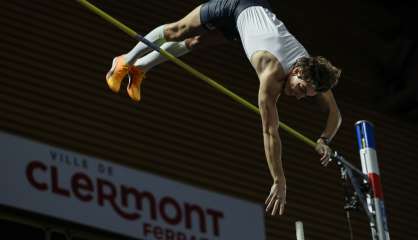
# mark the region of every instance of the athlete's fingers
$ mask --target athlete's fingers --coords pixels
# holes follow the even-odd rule
[[[267,212],[270,211],[273,206],[274,203],[276,199],[276,197],[272,197],[269,203],[268,204],[267,208],[266,209]]]
[[[282,201],[280,205],[280,208],[279,215],[283,215],[285,207],[286,202],[284,201]]]
[[[278,200],[277,198],[274,204],[273,211],[272,209],[272,214],[270,215],[274,216],[276,213],[280,204],[280,200],[282,199],[278,198]]]
[[[265,204],[269,204],[268,203],[272,197],[272,195],[274,194],[270,193],[267,198],[265,202]]]

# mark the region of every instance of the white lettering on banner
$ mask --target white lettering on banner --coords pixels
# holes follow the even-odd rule
[[[262,205],[245,201],[194,187],[152,174],[128,168],[117,164],[76,153],[8,134],[0,132],[0,161],[3,165],[0,169],[0,191],[8,194],[0,194],[0,205],[21,209],[85,225],[139,239],[148,240],[264,240],[264,213]]]

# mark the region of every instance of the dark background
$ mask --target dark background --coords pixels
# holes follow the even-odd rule
[[[263,152],[260,118],[253,113],[171,63],[166,63],[152,70],[143,84],[143,100],[139,103],[131,102],[123,89],[118,96],[108,90],[104,77],[114,56],[127,52],[135,45],[135,41],[115,27],[83,8],[76,1],[4,0],[0,9],[0,55],[0,129],[71,150],[95,156],[204,188],[262,204],[272,183]],[[360,166],[353,124],[363,118],[375,124],[377,148],[390,230],[392,239],[417,239],[415,210],[418,206],[416,193],[418,140],[418,108],[416,18],[417,3],[413,1],[394,2],[390,1],[308,1],[272,0],[272,4],[277,15],[312,55],[323,55],[343,70],[342,78],[334,92],[343,117],[341,129],[331,145],[345,154],[356,166]],[[288,187],[286,215],[281,217],[266,217],[266,239],[295,239],[294,221],[303,220],[307,239],[349,239],[343,207],[343,193],[337,167],[321,168],[317,153],[282,130],[283,156]],[[258,81],[238,42],[193,52],[182,59],[253,103],[257,103]],[[135,1],[131,0],[94,0],[93,3],[143,35],[159,25],[177,20],[203,1],[189,0]],[[282,96],[278,105],[281,120],[313,139],[319,136],[324,126],[326,114],[321,112],[313,98],[300,101]],[[371,239],[366,217],[362,212],[351,215],[355,239]]]

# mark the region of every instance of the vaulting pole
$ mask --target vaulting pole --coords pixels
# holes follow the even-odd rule
[[[254,105],[231,91],[207,76],[179,59],[168,52],[162,49],[146,39],[142,36],[133,30],[114,18],[92,4],[85,0],[77,0],[81,5],[98,15],[104,19],[117,27],[129,35],[137,40],[142,42],[154,50],[158,52],[166,58],[181,67],[188,72],[198,78],[204,81],[213,87],[217,90],[221,92],[258,114],[260,114],[259,108]],[[298,139],[315,149],[316,143],[302,134],[287,125],[282,122],[279,122],[279,126],[293,136]]]

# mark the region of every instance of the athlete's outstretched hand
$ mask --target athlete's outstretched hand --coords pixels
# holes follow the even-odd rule
[[[321,164],[325,167],[330,163],[331,159],[330,156],[331,158],[332,151],[330,147],[322,140],[318,140],[315,148],[317,152],[321,155],[321,159],[320,160]]]
[[[265,202],[266,206],[266,212],[271,212],[271,216],[276,215],[277,212],[279,212],[279,216],[283,214],[286,202],[286,180],[284,176],[280,180],[272,185],[269,196],[268,197]]]

